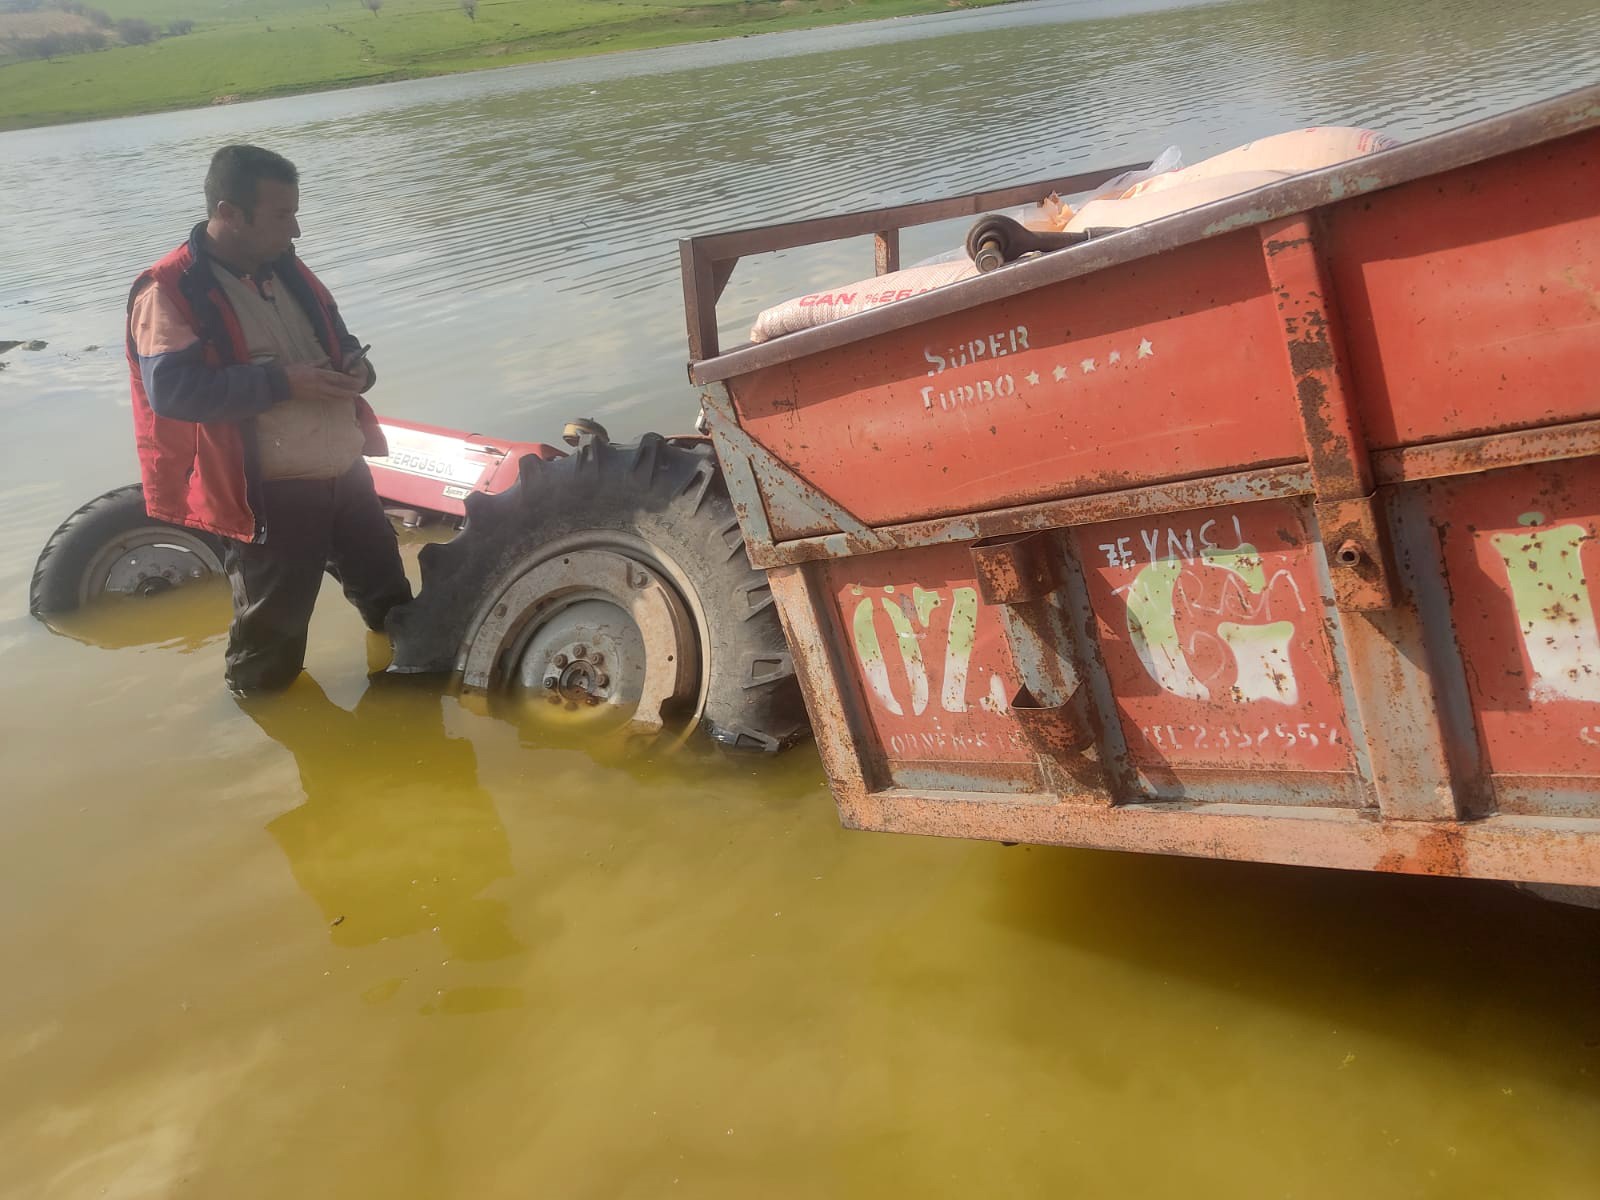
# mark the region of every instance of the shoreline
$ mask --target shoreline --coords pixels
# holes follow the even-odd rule
[[[130,96],[127,102],[74,111],[7,112],[5,85],[9,71],[79,65],[120,51],[98,51],[40,63],[8,63],[0,66],[0,134],[219,107],[455,75],[465,75],[531,65],[833,27],[973,11],[1024,2],[1028,0],[858,0],[817,0],[817,7],[799,12],[790,8],[802,0],[780,0],[778,16],[760,15],[692,28],[653,20],[650,28],[581,26],[544,37],[488,43],[469,57],[446,50],[385,69],[360,74],[250,87],[204,100],[197,95],[145,100]],[[528,48],[519,51],[511,48],[521,42]]]

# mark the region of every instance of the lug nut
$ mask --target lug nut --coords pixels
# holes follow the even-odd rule
[[[601,652],[597,651],[590,656],[590,660],[594,666],[599,667],[604,664],[604,657]]]
[[[584,659],[587,654],[587,648],[585,644],[577,644],[573,649],[574,656],[578,659]]]
[[[610,683],[610,676],[604,673],[600,673],[595,680],[596,686],[603,688],[609,687]]]
[[[552,660],[553,665],[557,668],[565,668],[568,664],[569,660],[566,654],[562,653],[557,653]]]
[[[558,685],[558,679],[554,676],[546,676],[543,680],[543,685],[546,690],[554,690]]]

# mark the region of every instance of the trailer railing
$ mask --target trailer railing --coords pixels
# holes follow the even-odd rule
[[[740,259],[747,256],[871,235],[874,239],[874,273],[880,275],[900,269],[900,233],[908,228],[1040,201],[1051,194],[1070,195],[1091,190],[1123,173],[1146,168],[1148,163],[1136,163],[1018,185],[978,191],[959,196],[688,238],[679,242],[690,353],[694,360],[716,357],[719,351],[716,305]]]

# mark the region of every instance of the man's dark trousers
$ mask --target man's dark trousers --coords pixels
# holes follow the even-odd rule
[[[371,630],[381,631],[388,610],[413,598],[399,554],[396,535],[382,508],[365,461],[361,459],[337,479],[267,481],[259,486],[266,536],[261,543],[228,542],[224,564],[232,587],[234,611],[226,655],[226,678],[230,689],[246,692],[282,689],[294,680],[303,667],[309,623],[325,569],[334,575]]]

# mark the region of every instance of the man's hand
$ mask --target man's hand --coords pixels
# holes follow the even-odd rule
[[[290,386],[290,399],[299,401],[332,402],[350,399],[359,394],[364,380],[332,369],[304,364],[299,364],[283,368]]]
[[[374,378],[369,360],[364,357],[362,359],[346,368],[346,374],[356,381],[358,391],[363,392],[372,385]]]

